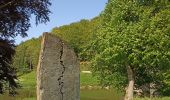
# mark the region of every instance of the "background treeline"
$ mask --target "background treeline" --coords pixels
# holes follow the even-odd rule
[[[92,39],[94,31],[97,29],[100,23],[100,19],[101,18],[97,17],[90,20],[86,20],[84,19],[78,22],[72,23],[70,25],[66,25],[59,27],[53,28],[51,33],[58,36],[69,44],[75,51],[79,57],[81,61],[89,61],[89,58],[90,52],[88,52],[87,47],[89,47],[91,39]],[[37,38],[33,38],[24,42],[20,43],[16,48],[16,52],[13,60],[13,64],[17,69],[19,73],[23,73],[28,72],[36,68],[38,62],[41,43],[41,37]]]
[[[16,69],[17,67],[17,72],[19,72],[21,74],[32,70],[37,66],[39,57],[39,54],[41,46],[40,43],[41,45],[41,37],[37,38],[33,38],[27,41],[23,42],[16,47],[16,51],[15,55],[13,59],[13,64]]]
[[[87,50],[91,42],[91,40],[93,36],[93,35],[99,26],[100,24],[101,19],[100,17],[96,17],[91,20],[86,20],[84,19],[79,22],[73,23],[69,25],[65,25],[58,28],[57,27],[52,30],[52,33],[58,36],[69,43],[74,49],[78,56],[80,57],[81,61],[85,61],[89,60],[89,56],[91,55],[89,51],[88,53]]]

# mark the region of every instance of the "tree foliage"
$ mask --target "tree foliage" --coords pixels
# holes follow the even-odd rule
[[[20,74],[33,70],[37,66],[38,62],[41,43],[41,37],[37,38],[33,38],[27,41],[22,43],[16,47],[16,52],[13,59],[13,65],[16,69],[17,67],[17,72],[21,73]]]
[[[91,20],[82,20],[79,22],[72,23],[69,25],[65,25],[57,28],[57,27],[52,30],[52,33],[58,36],[69,43],[74,49],[77,54],[80,57],[81,61],[85,61],[89,60],[89,57],[90,53],[89,51],[88,53],[86,48],[87,48],[89,43],[92,38],[94,32],[98,27],[100,24],[100,17],[96,17]]]
[[[135,84],[137,88],[144,84],[149,83],[153,83],[158,84],[163,83],[162,79],[164,78],[163,73],[164,73],[170,70],[170,2],[167,0],[109,0],[109,1],[104,11],[101,16],[102,16],[102,24],[95,37],[93,40],[93,49],[95,53],[93,60],[93,71],[98,75],[100,80],[103,85],[113,85],[122,89],[128,84],[127,73],[126,67],[129,66],[132,68],[134,74]]]
[[[11,59],[12,61],[12,55],[13,57],[15,50],[14,52],[14,47],[13,43],[8,41],[9,40],[0,40],[0,93],[1,93],[5,92],[3,91],[7,89],[9,90],[9,93],[16,93],[12,90],[16,90],[14,89],[19,86],[17,84],[15,81],[17,79],[16,77],[15,68],[11,66],[12,64]]]
[[[98,26],[100,22],[100,18],[97,17],[91,20],[81,20],[80,22],[72,23],[69,25],[65,25],[57,28],[53,28],[52,33],[50,34],[54,34],[58,36],[69,43],[74,49],[81,59],[81,60],[85,61],[89,60],[90,51],[89,53],[88,51],[87,53],[86,48],[90,42],[91,39],[94,31]],[[35,68],[36,68],[38,62],[40,49],[41,39],[41,37],[37,38],[34,38],[27,41],[23,42],[16,47],[16,51],[15,55],[13,59],[13,67],[14,65],[16,69],[17,67],[17,72],[21,73],[20,74],[30,71],[30,69]]]
[[[16,76],[12,65],[11,67],[12,60],[11,56],[12,56],[14,52],[14,48],[12,44],[10,44],[10,40],[12,39],[12,40],[18,35],[23,36],[21,37],[27,36],[27,33],[26,33],[31,25],[30,24],[30,19],[33,14],[35,16],[36,24],[43,23],[45,23],[50,20],[48,16],[50,12],[49,9],[50,4],[51,6],[50,0],[0,0],[0,45],[1,43],[0,52],[2,57],[0,59],[0,71],[1,69],[0,76],[0,91],[4,91],[3,90],[5,87],[6,82],[9,82],[9,87],[13,87],[9,89],[14,89],[14,87],[17,87],[16,84],[15,80]]]
[[[18,35],[19,33],[22,36],[27,36],[26,30],[27,32],[30,26],[30,19],[31,15],[35,15],[36,20],[36,24],[40,23],[44,23],[50,20],[48,16],[50,12],[48,8],[51,4],[50,4],[49,0],[0,0],[0,35],[2,37],[14,37]]]
[[[72,46],[83,62],[84,61],[89,61],[89,55],[91,55],[89,51],[87,51],[87,48],[89,44],[95,30],[98,26],[100,23],[100,19],[101,18],[97,17],[90,20],[82,20],[78,22],[72,23],[69,25],[65,25],[57,28],[53,28],[52,33],[50,34],[54,34],[58,36],[64,40],[68,42],[68,44]],[[34,38],[23,42],[16,47],[16,52],[13,59],[13,65],[21,75],[22,74],[36,68],[38,62],[41,43],[41,37],[37,38]]]

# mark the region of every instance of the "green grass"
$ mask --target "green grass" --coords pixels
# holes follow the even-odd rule
[[[80,73],[80,85],[83,86],[90,85],[91,86],[98,85],[98,81],[97,78],[92,76],[92,74],[82,73]]]
[[[115,93],[115,91],[114,90],[110,90],[98,89],[95,89],[91,90],[81,90],[80,95],[80,100],[121,100],[121,96],[120,93]]]
[[[22,86],[24,88],[30,88],[28,89],[32,88],[35,88],[36,84],[36,79],[35,75],[36,77],[36,73],[37,72],[33,71],[27,74],[25,74],[20,77],[19,78],[19,82]]]
[[[35,88],[36,84],[36,76],[35,78],[36,74],[34,70],[33,72],[31,72],[20,77],[19,78],[19,84],[20,82],[24,89],[25,88]],[[80,84],[81,86],[88,85],[92,86],[97,85],[98,85],[98,81],[97,78],[92,76],[92,74],[82,73],[80,73]]]
[[[14,97],[8,96],[8,95],[6,92],[4,95],[0,95],[0,100],[37,100],[35,99],[36,93],[36,78],[35,71],[32,71],[32,72],[25,74],[19,77],[19,81],[18,82],[20,83],[21,87],[20,89],[17,89],[18,95],[17,95]]]
[[[22,86],[22,88],[17,90],[19,94],[15,97],[11,97],[7,95],[9,94],[0,95],[0,100],[36,100],[36,77],[35,79],[36,74],[35,71],[28,73],[19,77],[19,81]],[[80,92],[80,100],[120,100],[121,96],[121,94],[119,93],[117,93],[113,90],[97,89],[82,89]],[[94,86],[98,85],[98,80],[90,74],[82,73],[80,73],[80,82],[81,86],[85,86],[87,85]],[[151,100],[169,100],[170,100],[170,97],[166,97],[162,98],[157,98]],[[136,98],[133,100],[150,100],[149,98]]]
[[[170,100],[170,97],[164,97],[160,98],[151,98],[153,99],[147,98],[134,98],[134,100]]]

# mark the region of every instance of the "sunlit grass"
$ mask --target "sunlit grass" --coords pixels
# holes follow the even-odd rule
[[[149,98],[134,98],[134,100],[170,100],[170,97],[164,97],[160,98],[156,97],[158,98],[151,98],[153,99]]]
[[[36,84],[36,73],[37,72],[33,71],[32,72],[25,74],[19,77],[19,83],[21,84],[22,88],[30,88],[28,89],[32,88],[35,88]]]
[[[97,78],[92,76],[92,74],[84,73],[80,73],[80,84],[81,86],[92,85],[90,86],[98,85],[98,81]]]
[[[18,93],[20,93],[14,97],[11,97],[7,95],[9,94],[0,95],[0,100],[36,100],[36,74],[34,70],[33,72],[31,72],[19,77],[19,81],[22,87],[21,89],[18,89]],[[84,88],[86,89],[81,89],[80,94],[80,100],[121,100],[123,99],[121,95],[121,93],[118,93],[113,90],[99,89],[90,89]],[[92,74],[81,73],[80,76],[80,82],[81,86],[83,86],[87,85],[94,86],[98,85],[98,79],[97,81],[96,77],[92,77]],[[156,98],[152,99],[146,98],[136,98],[133,100],[170,100],[170,97],[166,97],[162,98]]]
[[[86,90],[81,90],[80,95],[80,100],[121,100],[121,94],[119,93],[117,93],[113,90],[99,89],[90,90],[84,89]]]

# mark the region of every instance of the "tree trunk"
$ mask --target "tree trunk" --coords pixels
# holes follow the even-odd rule
[[[133,71],[132,68],[129,66],[127,66],[128,79],[129,83],[127,88],[126,91],[125,97],[124,100],[133,100],[133,95],[134,81]]]

